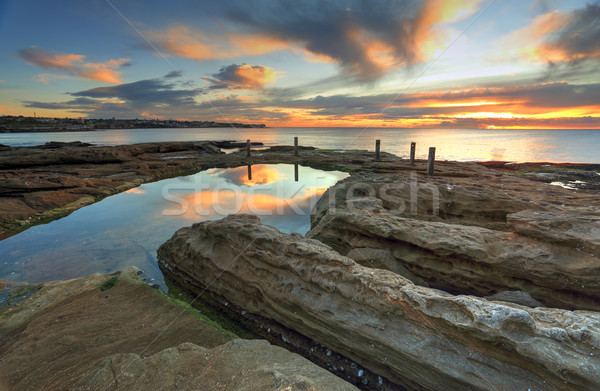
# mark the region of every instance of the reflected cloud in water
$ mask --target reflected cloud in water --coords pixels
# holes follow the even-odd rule
[[[66,217],[45,225],[36,226],[0,242],[0,280],[36,283],[73,278],[93,273],[108,273],[127,266],[136,266],[145,271],[145,276],[162,285],[163,281],[156,260],[156,249],[179,228],[204,220],[218,219],[232,213],[255,213],[266,224],[272,225],[284,232],[306,233],[310,227],[310,210],[326,189],[349,175],[341,172],[326,172],[300,166],[298,170],[299,182],[294,181],[294,165],[252,165],[252,180],[249,180],[247,166],[230,169],[215,169],[192,175],[145,184],[78,210]]]
[[[251,175],[249,175],[249,169],[245,166],[229,169],[213,169],[208,171],[207,174],[213,176],[224,179],[230,183],[239,186],[243,185],[250,186],[271,184],[281,180],[287,179],[286,174],[281,167],[279,169],[272,165],[257,164],[255,165],[251,165]]]

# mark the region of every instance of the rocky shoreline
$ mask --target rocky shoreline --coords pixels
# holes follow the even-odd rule
[[[7,389],[55,388],[102,389],[116,379],[128,378],[113,389],[144,389],[161,377],[166,384],[180,378],[183,389],[193,389],[194,382],[231,389],[278,389],[288,384],[299,389],[428,390],[465,389],[555,389],[592,390],[600,387],[600,319],[599,304],[600,210],[598,165],[575,165],[436,162],[435,176],[427,176],[425,161],[409,162],[384,152],[378,161],[367,151],[336,152],[303,147],[297,157],[289,145],[253,151],[249,158],[244,150],[226,154],[220,148],[241,148],[245,143],[179,142],[106,147],[57,143],[28,148],[0,148],[1,239],[30,226],[59,217],[102,198],[144,183],[212,168],[269,163],[294,163],[318,168],[344,170],[352,175],[326,191],[311,213],[311,229],[306,236],[283,234],[250,215],[237,215],[180,229],[159,250],[160,266],[170,285],[187,292],[264,341],[226,342],[235,337],[202,319],[196,325],[220,340],[210,344],[166,326],[171,336],[145,354],[138,353],[151,334],[125,335],[117,322],[137,316],[141,319],[132,331],[149,327],[144,320],[172,310],[163,309],[170,302],[154,289],[135,281],[136,270],[122,271],[122,276],[94,276],[32,288],[20,304],[3,308],[0,320],[0,385]],[[55,321],[75,336],[41,333]],[[44,365],[57,362],[30,379],[19,368]],[[90,338],[84,321],[88,318],[105,327]],[[66,313],[64,305],[81,299],[78,311]],[[191,365],[212,376],[198,378],[190,375]],[[100,287],[115,277],[120,282],[105,293]],[[110,349],[89,349],[100,341],[111,340]],[[72,366],[67,386],[60,384],[60,376]],[[70,356],[88,360],[84,366],[65,359]],[[214,357],[222,371],[215,371],[206,357]],[[109,308],[91,309],[114,297]],[[294,355],[272,345],[278,345],[305,357]],[[159,333],[160,322],[148,330]],[[62,346],[53,357],[51,347]],[[578,186],[559,186],[558,181]],[[240,382],[226,381],[235,375]]]

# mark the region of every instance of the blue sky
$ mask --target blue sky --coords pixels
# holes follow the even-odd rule
[[[0,44],[3,55],[0,61],[0,114],[102,118],[165,118],[267,123],[271,126],[365,126],[487,128],[600,128],[600,3],[596,1],[485,1],[481,0],[313,1],[178,1],[168,2],[104,0],[55,2],[24,0],[0,0]]]

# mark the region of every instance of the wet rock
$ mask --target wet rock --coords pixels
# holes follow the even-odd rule
[[[206,349],[190,343],[181,344],[177,347],[166,349],[148,357],[141,357],[135,354],[118,354],[105,359],[97,369],[84,376],[72,390],[112,390],[143,391],[151,389],[160,390],[215,390],[220,389],[246,391],[288,390],[341,391],[358,389],[325,370],[318,367],[307,360],[282,348],[274,346],[263,340],[242,340],[238,339],[212,349]]]
[[[64,142],[50,141],[48,142],[47,142],[43,145],[39,146],[39,148],[50,149],[54,149],[66,147],[88,147],[92,146],[92,144],[86,143],[80,142],[82,141]]]
[[[165,276],[176,283],[199,292],[206,289],[234,305],[272,320],[344,355],[375,373],[405,387],[438,390],[537,389],[591,390],[600,388],[600,361],[594,354],[600,346],[600,314],[592,312],[542,308],[531,309],[514,304],[492,302],[476,297],[450,294],[417,285],[390,271],[364,267],[315,240],[284,234],[272,227],[262,225],[257,217],[248,215],[233,215],[218,221],[206,221],[179,230],[157,250]]]
[[[246,142],[238,142],[230,140],[227,140],[223,141],[212,141],[212,143],[216,146],[220,148],[228,149],[239,148],[244,148],[248,145],[247,144]],[[251,141],[251,146],[262,146],[265,145],[261,142]]]

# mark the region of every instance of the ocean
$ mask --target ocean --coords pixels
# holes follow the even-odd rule
[[[381,140],[381,150],[403,157],[408,157],[411,142],[416,142],[416,157],[423,159],[427,158],[429,147],[436,147],[436,159],[441,160],[472,161],[485,161],[496,160],[518,162],[559,162],[600,163],[600,129],[503,130],[459,129],[345,128],[276,128],[214,128],[128,129],[74,132],[22,133],[0,133],[0,144],[12,146],[29,146],[43,144],[48,141],[80,141],[100,145],[113,145],[149,142],[170,141],[230,140],[243,141],[248,139],[262,142],[266,145],[292,145],[294,136],[298,136],[300,145],[339,150],[356,149],[374,150],[376,138]]]

